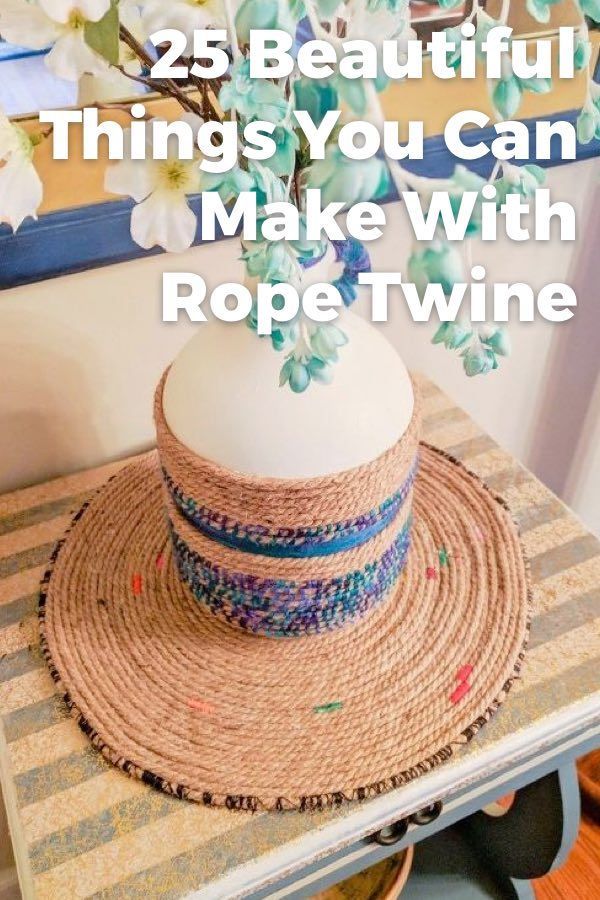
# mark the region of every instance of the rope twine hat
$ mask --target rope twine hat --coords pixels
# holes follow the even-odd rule
[[[174,553],[181,577],[200,601],[226,620],[258,634],[279,637],[318,633],[356,620],[385,599],[394,586],[403,567],[409,545],[413,483],[416,472],[420,410],[417,402],[408,430],[394,446],[375,461],[345,473],[306,480],[270,479],[238,474],[196,456],[176,439],[165,421],[162,401],[164,377],[156,392],[154,414]]]
[[[268,479],[232,472],[194,454],[176,439],[163,417],[162,397],[165,375],[154,398],[159,452],[126,467],[80,510],[68,534],[56,548],[39,597],[42,645],[54,678],[82,728],[106,757],[125,771],[169,793],[205,804],[247,809],[310,809],[368,796],[401,785],[449,758],[455,745],[469,741],[502,702],[520,669],[529,626],[528,573],[515,524],[505,505],[457,461],[427,445],[419,445],[420,405],[417,397],[410,426],[399,442],[371,463],[336,475],[304,480]]]

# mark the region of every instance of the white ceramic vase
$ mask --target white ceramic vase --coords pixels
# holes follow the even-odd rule
[[[259,338],[244,322],[232,324],[215,320],[199,325],[197,333],[184,347],[174,361],[167,378],[163,396],[165,418],[176,438],[196,453],[237,472],[277,478],[307,478],[339,472],[371,461],[393,445],[404,434],[412,415],[414,400],[411,381],[401,357],[373,324],[344,308],[335,324],[344,330],[349,342],[341,348],[331,384],[311,383],[303,393],[295,394],[287,386],[279,387],[279,374],[285,355],[274,350],[268,337]],[[331,254],[305,273],[305,283],[319,281],[331,282],[337,276]]]

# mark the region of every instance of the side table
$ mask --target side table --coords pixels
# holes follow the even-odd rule
[[[160,794],[111,767],[90,745],[60,703],[38,648],[36,610],[38,584],[54,545],[85,498],[124,463],[123,461],[0,497],[0,773],[22,894],[28,900],[155,898],[305,898],[411,843],[416,843],[415,865],[406,889],[406,898],[533,897],[531,882],[563,861],[578,831],[579,801],[574,760],[600,744],[600,544],[556,497],[506,453],[439,389],[422,379],[426,439],[461,459],[507,500],[520,524],[533,578],[535,615],[525,667],[505,706],[469,745],[458,749],[445,765],[399,789],[362,803],[311,814],[240,813],[204,808]],[[479,811],[492,800],[511,791],[518,791],[511,810],[499,819]]]

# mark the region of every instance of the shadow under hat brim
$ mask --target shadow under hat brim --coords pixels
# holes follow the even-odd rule
[[[412,541],[405,568],[391,595],[360,622],[316,636],[275,639],[247,633],[215,615],[180,582],[173,559],[156,454],[124,468],[81,509],[64,539],[57,545],[39,597],[42,646],[57,686],[83,730],[108,759],[128,773],[164,791],[205,804],[250,809],[308,809],[366,797],[402,785],[451,757],[454,746],[466,743],[500,706],[520,669],[529,630],[530,607],[528,573],[516,526],[506,506],[459,462],[424,444],[414,495]]]

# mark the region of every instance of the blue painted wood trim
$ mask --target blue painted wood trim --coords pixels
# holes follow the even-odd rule
[[[0,63],[6,61],[46,55],[49,51],[49,47],[39,50],[17,46],[4,42],[0,42]]]
[[[115,200],[41,215],[38,220],[27,220],[15,235],[6,225],[0,225],[0,290],[31,283],[46,279],[152,255],[162,252],[159,248],[144,252],[130,237],[129,224],[132,202],[128,200]],[[456,164],[465,163],[449,153],[441,134],[426,139],[424,160],[407,162],[406,167],[418,174],[433,177],[444,177],[451,174]],[[464,144],[474,145],[482,140],[488,147],[496,135],[492,127],[463,132]],[[600,141],[596,140],[587,145],[578,145],[577,162],[600,155]],[[488,156],[469,164],[469,168],[481,175],[488,175],[494,160]],[[560,158],[555,143],[551,160],[537,163],[546,168],[569,163]],[[550,121],[564,120],[574,123],[579,110],[572,110],[549,117]],[[534,143],[535,119],[524,120],[532,136],[531,147]],[[201,198],[199,194],[190,200],[195,213],[199,214]],[[398,198],[397,192],[393,189],[383,202],[388,202]],[[194,245],[203,244],[202,238],[198,227]],[[530,161],[536,162],[534,151]]]

